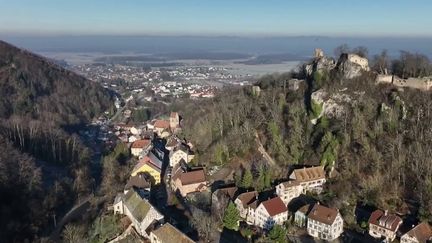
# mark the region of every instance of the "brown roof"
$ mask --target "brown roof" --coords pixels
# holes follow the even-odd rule
[[[144,148],[148,146],[149,144],[150,146],[151,140],[147,139],[142,139],[144,140],[137,140],[134,142],[132,144],[131,148]]]
[[[410,236],[415,238],[416,239],[421,243],[425,243],[427,240],[431,240],[432,238],[432,230],[430,226],[427,223],[423,222],[422,222],[415,227],[406,233]]]
[[[203,168],[195,170],[192,171],[184,172],[182,170],[178,170],[180,174],[177,176],[175,177],[178,178],[179,178],[183,186],[184,185],[188,185],[193,184],[206,182],[205,173]]]
[[[337,209],[333,208],[329,208],[324,206],[317,203],[308,214],[308,218],[318,221],[325,224],[329,225],[333,224],[338,214],[339,213]]]
[[[156,120],[156,123],[155,121],[154,127],[167,129],[171,126],[170,125],[169,121],[165,120]]]
[[[231,199],[233,199],[238,189],[236,186],[232,186],[234,187],[221,188],[217,190],[219,192],[226,195]]]
[[[375,210],[371,215],[369,219],[369,223],[372,224],[376,225],[389,230],[396,232],[402,222],[402,219],[398,216],[394,214],[388,214],[384,212],[381,210]]]
[[[284,187],[287,188],[297,186],[301,184],[297,181],[295,181],[291,180],[291,181],[282,182],[281,185],[282,183]]]
[[[240,194],[237,198],[241,201],[244,208],[247,208],[247,206],[255,201],[257,201],[256,200],[258,196],[258,192],[256,191],[250,191],[252,192],[247,192]]]
[[[287,212],[288,209],[287,208],[280,197],[276,197],[269,200],[262,202],[263,205],[271,217],[282,213]]]
[[[322,166],[316,166],[318,167],[313,167],[298,169],[294,170],[293,172],[297,181],[302,182],[316,180],[320,179],[324,179],[325,177],[324,167]]]
[[[144,173],[139,173],[135,176],[132,176],[128,181],[125,187],[125,190],[127,190],[133,187],[142,188],[149,188],[151,185],[151,183]]]
[[[164,224],[164,225],[157,229],[152,232],[158,239],[161,243],[175,243],[173,242],[180,243],[194,243],[194,241],[192,240],[187,236],[169,223]]]

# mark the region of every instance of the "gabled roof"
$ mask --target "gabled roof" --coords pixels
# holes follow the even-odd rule
[[[146,200],[142,198],[141,197],[135,190],[130,190],[125,194],[124,198],[124,202],[125,206],[129,209],[134,218],[140,222],[146,217],[151,208],[153,208],[151,204]]]
[[[177,178],[181,181],[182,185],[187,185],[206,182],[205,173],[204,169],[202,168],[191,171],[184,172],[180,169],[176,171],[178,172],[174,175],[173,179],[176,180]]]
[[[402,222],[402,219],[398,216],[394,214],[389,214],[380,210],[375,210],[371,215],[369,219],[369,223],[372,224],[376,225],[389,230],[396,232]]]
[[[308,214],[308,218],[315,220],[328,225],[332,225],[334,222],[339,212],[337,209],[333,208],[329,208],[324,206],[317,203]]]
[[[280,197],[277,197],[273,198],[263,202],[262,203],[264,207],[270,216],[274,216],[282,213],[286,213],[288,210],[286,206]]]
[[[243,206],[243,208],[247,208],[249,204],[251,204],[256,201],[258,196],[258,192],[256,191],[252,191],[250,192],[246,192],[241,194],[236,198],[240,200]]]
[[[321,179],[324,179],[325,177],[324,167],[322,166],[318,166],[314,167],[305,168],[307,167],[305,167],[301,169],[296,169],[291,173],[295,175],[295,180],[297,180],[299,182],[303,182]]]
[[[167,129],[171,126],[170,125],[169,121],[165,120],[156,120],[155,124],[154,122],[154,127],[159,128]]]
[[[187,236],[181,232],[176,228],[170,224],[168,223],[167,223],[152,232],[158,239],[161,243],[175,243],[173,242],[180,243],[194,243],[194,241],[192,240]]]
[[[148,177],[147,179],[146,176],[142,173],[140,173],[135,176],[130,177],[125,187],[125,190],[128,190],[132,188],[133,187],[145,189],[145,188],[149,188],[151,187],[151,183]]]
[[[147,139],[142,139],[144,140],[136,140],[136,141],[132,143],[131,148],[145,148],[151,144],[151,140]]]
[[[154,169],[155,170],[160,172],[162,168],[162,162],[159,160],[153,160],[148,156],[146,156],[140,160],[139,161],[135,166],[133,170],[133,172],[137,171],[138,170],[142,167],[146,165],[147,165]]]
[[[422,222],[406,233],[410,236],[418,240],[418,242],[424,243],[432,239],[432,230],[428,223]]]

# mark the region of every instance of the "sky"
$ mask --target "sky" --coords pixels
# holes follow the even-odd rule
[[[220,36],[312,36],[378,37],[390,36],[405,37],[432,37],[432,20],[430,13],[432,0],[418,0],[414,1],[404,0],[304,0],[173,0],[33,0],[0,0],[0,36],[48,36],[71,35],[173,35]]]

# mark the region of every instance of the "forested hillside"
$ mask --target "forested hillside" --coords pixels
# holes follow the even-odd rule
[[[82,77],[64,69],[36,55],[0,41],[0,142],[1,146],[0,159],[0,190],[2,197],[0,204],[1,219],[0,224],[0,238],[6,242],[22,242],[26,239],[34,240],[42,236],[47,236],[53,228],[54,218],[62,215],[79,198],[88,195],[92,189],[92,180],[89,167],[91,154],[78,137],[67,132],[64,128],[85,123],[103,112],[111,109],[113,102],[111,94],[100,86]]]
[[[196,146],[198,160],[209,165],[233,165],[241,161],[243,167],[249,168],[259,157],[257,141],[263,143],[266,150],[276,162],[277,166],[270,166],[274,180],[287,177],[290,170],[297,165],[324,165],[332,177],[322,195],[318,196],[321,201],[340,209],[348,225],[355,225],[354,210],[356,205],[368,205],[384,208],[402,214],[410,214],[422,219],[432,220],[432,152],[431,148],[432,136],[432,93],[408,88],[398,89],[388,84],[376,84],[373,72],[364,72],[356,78],[348,79],[337,73],[314,73],[307,77],[302,66],[298,71],[287,74],[265,76],[256,84],[261,87],[261,94],[253,93],[251,87],[224,90],[212,101],[179,105],[185,118],[183,122],[184,136],[190,139]],[[311,97],[318,91],[325,91],[328,96],[347,97],[344,102],[338,102],[336,107],[342,112],[334,116],[322,115],[322,105],[316,104]],[[298,90],[289,90],[286,81],[292,77],[305,79]],[[392,71],[407,70],[402,62],[406,59],[393,61],[400,65],[391,70],[388,60],[384,65]],[[384,68],[375,62],[376,70]],[[258,141],[254,135],[258,134]]]

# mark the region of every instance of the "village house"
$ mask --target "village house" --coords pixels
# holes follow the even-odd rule
[[[190,193],[203,191],[207,189],[207,183],[204,168],[198,168],[191,170],[185,170],[182,166],[178,166],[176,169],[171,181],[171,184],[173,191],[178,190],[183,197]]]
[[[170,131],[170,122],[166,120],[156,120],[154,124],[154,129],[156,133],[159,137],[164,138],[168,137],[170,134],[169,129]]]
[[[288,210],[286,206],[280,197],[276,197],[263,202],[257,207],[255,214],[255,222],[254,224],[264,229],[268,230],[272,228],[275,224],[282,225],[287,221],[288,215]]]
[[[180,145],[174,148],[169,154],[170,166],[173,167],[174,167],[179,164],[181,160],[183,160],[187,163],[191,161],[194,157],[194,155],[186,145],[180,144]]]
[[[388,242],[392,242],[396,238],[396,234],[399,228],[402,223],[402,219],[398,216],[394,214],[390,214],[386,211],[379,210],[375,210],[371,215],[369,219],[369,233],[372,237],[380,239],[381,238],[385,238]]]
[[[173,133],[174,133],[178,130],[180,129],[180,118],[178,113],[176,112],[171,112],[170,117],[170,121],[169,119],[170,124],[170,128]]]
[[[245,219],[248,224],[254,224],[255,222],[255,209],[257,208],[258,204],[258,192],[256,191],[252,191],[250,192],[246,192],[241,194],[236,198],[234,202],[236,206],[239,211],[240,215],[241,218]]]
[[[308,214],[307,221],[307,230],[308,234],[316,238],[324,240],[331,241],[336,239],[342,234],[343,230],[343,220],[340,214],[338,209],[330,208],[323,206],[318,203],[314,205],[314,206]]]
[[[127,182],[124,188],[124,193],[126,194],[129,190],[134,189],[140,191],[144,196],[147,200],[149,198],[151,190],[151,179],[149,175],[143,172],[139,173],[135,176],[131,176]]]
[[[169,137],[165,145],[166,150],[171,151],[179,145],[181,144],[180,140],[177,136],[173,135],[174,136]]]
[[[289,178],[298,182],[303,188],[303,193],[307,193],[305,192],[310,191],[321,193],[323,186],[326,181],[324,167],[322,166],[315,166],[317,167],[312,167],[306,168],[306,167],[299,169],[295,169],[291,174]]]
[[[135,190],[130,190],[125,194],[122,193],[116,196],[113,207],[114,207],[114,214],[120,214],[125,215],[129,218],[137,232],[142,236],[148,238],[149,234],[147,233],[147,229],[155,222],[163,222],[164,216],[157,210],[141,195]]]
[[[186,235],[170,224],[168,223],[167,223],[154,230],[150,233],[150,242],[153,243],[193,243],[195,242]]]
[[[159,184],[161,181],[161,177],[162,165],[163,165],[162,161],[153,154],[153,152],[149,152],[148,155],[141,159],[139,161],[135,166],[133,170],[132,171],[131,176],[135,176],[139,173],[143,172],[144,173],[148,173],[154,181],[154,184]]]
[[[287,181],[281,183],[276,186],[276,193],[282,200],[285,204],[286,205],[288,205],[291,200],[299,196],[303,193],[303,188],[298,181]]]
[[[144,140],[136,140],[136,141],[132,143],[131,148],[131,154],[134,156],[138,157],[142,154],[149,150],[151,146],[151,140],[147,139],[142,139]]]
[[[425,243],[429,241],[432,241],[432,230],[428,223],[424,222],[422,222],[413,228],[401,237],[400,243]]]

